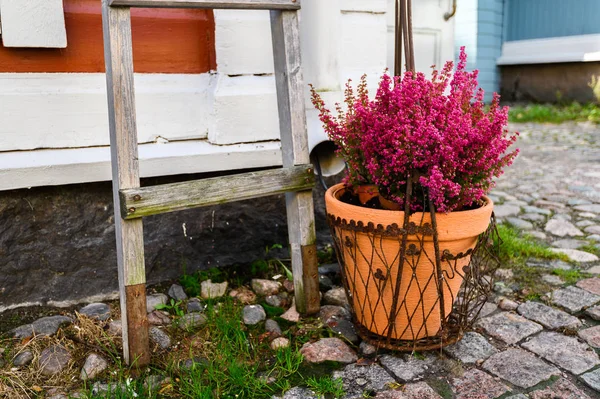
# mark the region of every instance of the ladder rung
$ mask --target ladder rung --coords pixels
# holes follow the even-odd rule
[[[219,177],[138,188],[119,190],[122,214],[123,219],[130,219],[192,208],[208,206],[290,192],[309,190],[314,186],[315,178],[311,164],[295,166],[290,168],[276,169]]]
[[[149,8],[190,8],[213,9],[244,9],[267,10],[295,10],[300,9],[300,0],[109,0],[109,6],[116,6],[138,7]]]

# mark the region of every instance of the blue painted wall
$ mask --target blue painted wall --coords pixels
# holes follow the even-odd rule
[[[469,57],[468,69],[479,69],[479,83],[486,93],[486,101],[491,100],[493,92],[498,91],[499,85],[499,75],[496,60],[501,55],[504,27],[504,0],[463,0],[458,2],[455,26],[455,44],[456,60],[461,46],[465,46]]]
[[[506,41],[532,39],[600,33],[600,0],[507,0],[509,3],[507,9]],[[480,0],[480,4],[485,1]]]

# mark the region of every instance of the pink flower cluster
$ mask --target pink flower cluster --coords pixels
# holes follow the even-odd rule
[[[375,98],[369,99],[365,76],[361,80],[355,93],[349,82],[346,86],[345,97],[346,109],[336,103],[338,116],[334,117],[316,91],[312,87],[312,102],[320,112],[320,118],[329,136],[337,145],[348,166],[346,185],[355,187],[362,184],[376,184],[381,194],[403,206],[408,178],[415,182],[413,211],[423,210],[429,195],[438,212],[450,212],[476,205],[493,186],[493,179],[502,173],[503,168],[511,164],[518,150],[505,154],[509,147],[516,141],[518,134],[510,135],[505,128],[508,116],[508,108],[499,106],[499,97],[496,92],[489,107],[484,104],[482,90],[477,88],[477,71],[466,72],[466,55],[462,47],[458,65],[453,74],[453,63],[449,61],[441,71],[434,70],[430,80],[422,73],[406,72],[403,77],[382,76]]]

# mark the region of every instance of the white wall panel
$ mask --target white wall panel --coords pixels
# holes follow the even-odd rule
[[[63,6],[63,0],[0,0],[0,19],[2,27],[2,42],[5,47],[31,47],[54,48],[65,48],[67,44]]]

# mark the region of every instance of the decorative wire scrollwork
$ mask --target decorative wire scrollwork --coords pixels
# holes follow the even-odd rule
[[[346,220],[328,213],[327,219],[334,241],[337,256],[341,266],[343,283],[350,302],[353,320],[359,335],[366,341],[378,347],[403,351],[428,350],[438,349],[458,341],[476,320],[493,287],[493,275],[499,264],[497,255],[500,242],[493,213],[487,230],[476,238],[471,248],[454,253],[440,245],[435,227],[436,223],[434,206],[429,203],[431,213],[424,213],[433,216],[431,224],[421,219],[421,225],[405,219],[405,226],[401,228],[396,224],[385,226]]]

